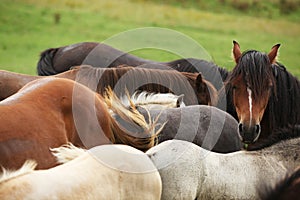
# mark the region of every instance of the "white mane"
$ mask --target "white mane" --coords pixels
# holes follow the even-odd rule
[[[68,162],[78,157],[87,151],[81,148],[75,147],[72,143],[68,143],[68,144],[63,145],[57,148],[52,148],[50,149],[52,153],[56,158],[56,159],[59,164],[63,164]]]
[[[0,174],[0,183],[1,183],[10,179],[26,174],[33,171],[37,165],[37,162],[33,160],[26,160],[22,167],[17,170],[9,170],[2,167],[2,174]]]
[[[120,98],[121,101],[125,107],[129,107],[131,106],[130,101],[136,106],[143,106],[149,109],[158,109],[169,108],[184,107],[185,105],[183,101],[183,94],[179,96],[171,93],[151,93],[144,91],[142,92],[136,92],[129,98],[125,95]]]

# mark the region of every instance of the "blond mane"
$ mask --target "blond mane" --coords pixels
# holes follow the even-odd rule
[[[22,167],[16,170],[12,170],[6,169],[1,166],[2,170],[2,174],[0,174],[0,183],[2,183],[10,179],[16,178],[17,177],[31,172],[36,168],[37,164],[37,162],[33,160],[26,160]]]
[[[144,117],[136,108],[129,96],[128,97],[129,102],[130,104],[130,108],[126,108],[119,98],[116,95],[110,87],[108,87],[104,96],[104,99],[109,109],[113,111],[114,114],[119,115],[122,119],[131,124],[136,124],[141,127],[144,131],[144,133],[148,133],[148,137],[155,138],[156,138],[163,128],[165,124],[166,123],[160,124],[157,123],[159,116],[158,116],[153,120],[151,119],[150,114],[148,111],[149,120],[148,124]],[[157,126],[161,126],[160,127],[157,131],[156,128]],[[156,139],[152,141],[156,142]],[[154,145],[156,144],[152,144],[150,145]]]
[[[68,162],[78,157],[86,152],[86,150],[75,146],[71,143],[70,142],[68,143],[56,148],[50,148],[51,153],[55,156],[57,161],[59,164],[63,164]]]

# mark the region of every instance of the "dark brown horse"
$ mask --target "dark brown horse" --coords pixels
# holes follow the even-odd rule
[[[90,42],[83,42],[81,43],[55,48],[51,48],[46,50],[41,53],[37,66],[37,71],[39,75],[54,75],[69,70],[72,66],[85,65],[90,65],[94,67],[108,68],[123,65],[133,66],[134,67],[143,65],[144,68],[157,68],[160,64],[160,68],[169,69],[174,69],[181,72],[202,73],[206,80],[211,81],[218,90],[223,86],[222,80],[224,80],[228,74],[226,69],[217,66],[213,63],[202,59],[188,58],[180,59],[168,62],[161,62],[144,59],[124,52],[102,43]]]
[[[112,117],[102,96],[92,91],[86,87],[71,80],[59,78],[48,77],[32,81],[23,87],[19,92],[0,102],[0,165],[6,168],[19,168],[28,159],[37,160],[39,169],[52,167],[56,165],[56,161],[48,148],[58,147],[69,142],[81,147],[90,148],[99,144],[120,143],[127,144],[144,151],[153,146],[155,142],[154,124],[148,124],[138,112],[133,110],[128,110],[119,106],[115,109],[114,105],[120,105],[115,99],[111,106],[115,113],[120,114],[122,121],[122,126]],[[130,125],[130,131],[126,129],[126,123]],[[122,118],[122,113],[126,113],[126,118]],[[106,100],[112,101],[109,95]]]
[[[277,183],[275,187],[269,186],[263,186],[265,187],[259,189],[259,193],[261,197],[262,200],[295,200],[300,198],[299,194],[300,190],[300,167],[298,167],[292,174],[288,175],[283,179],[279,182]]]
[[[232,115],[236,117],[239,121],[239,133],[243,143],[250,144],[248,150],[258,149],[271,144],[279,140],[296,136],[291,134],[285,135],[276,135],[274,129],[289,128],[294,129],[296,124],[300,124],[300,84],[299,80],[288,72],[284,66],[276,62],[277,53],[280,45],[278,44],[272,47],[271,51],[267,54],[255,50],[251,50],[241,53],[239,44],[234,41],[233,54],[236,66],[228,76],[226,83],[227,98],[228,106],[227,110],[230,110]]]
[[[46,50],[41,53],[40,58],[37,65],[37,71],[39,75],[53,75],[69,70],[72,66],[76,66],[84,64],[89,65],[101,67],[115,67],[120,65],[125,64],[132,66],[136,66],[147,63],[152,62],[126,53],[111,47],[107,45],[102,43],[92,42],[83,42],[79,43],[70,45],[56,48],[50,48]]]
[[[185,104],[189,105],[192,104],[196,104],[215,105],[217,101],[217,92],[213,85],[204,79],[200,73],[192,73],[172,71],[168,71],[149,69],[128,67],[120,68],[95,68],[88,66],[80,66],[68,71],[55,75],[55,77],[66,78],[78,81],[101,94],[104,94],[106,88],[110,86],[114,89],[118,96],[123,95],[125,86],[131,94],[137,90],[144,90],[150,92],[158,92],[165,93],[172,92],[178,94],[185,94]],[[0,82],[3,80],[0,86],[0,97],[7,97],[21,88],[26,82],[25,80],[31,80],[40,78],[43,76],[31,76],[8,72],[6,71],[0,71]]]

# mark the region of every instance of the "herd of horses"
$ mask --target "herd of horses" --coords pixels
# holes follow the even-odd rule
[[[174,199],[298,199],[300,188],[300,81],[276,60],[280,44],[274,45],[269,53],[252,50],[242,52],[238,43],[234,40],[232,52],[236,66],[230,71],[204,60],[192,58],[188,58],[165,62],[146,60],[101,43],[85,42],[43,51],[37,65],[37,76],[22,74],[0,70],[0,166],[0,199]]]

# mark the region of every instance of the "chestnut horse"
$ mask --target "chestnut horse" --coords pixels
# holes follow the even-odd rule
[[[277,53],[280,45],[278,44],[272,47],[271,51],[267,54],[255,50],[251,50],[241,53],[239,44],[235,40],[233,43],[233,54],[236,65],[232,71],[228,76],[226,82],[226,89],[228,97],[229,109],[233,111],[231,114],[239,119],[239,134],[243,142],[249,145],[248,150],[254,150],[267,146],[281,139],[285,139],[294,136],[290,134],[286,135],[277,135],[273,133],[275,129],[285,128],[289,127],[293,129],[295,125],[300,124],[300,84],[299,80],[288,72],[284,66],[276,62]]]
[[[136,106],[141,106],[141,105],[145,106],[149,109],[155,109],[170,108],[186,106],[184,105],[183,98],[184,95],[175,95],[171,93],[150,93],[144,91],[140,93],[136,91],[130,98]],[[19,90],[27,83],[40,78],[45,78],[42,76],[36,76],[17,73],[4,70],[0,70],[0,101],[14,94]],[[75,76],[68,76],[69,72],[65,73],[61,73],[53,76],[60,78],[71,78]],[[129,107],[128,96],[126,95],[120,97],[122,102],[125,106]]]
[[[32,159],[38,161],[38,169],[48,168],[56,165],[56,161],[50,152],[49,148],[57,147],[68,142],[71,142],[78,146],[89,148],[100,144],[121,143],[130,145],[144,151],[148,149],[154,145],[156,134],[154,130],[155,123],[147,123],[141,114],[134,110],[128,110],[122,107],[113,93],[109,92],[105,98],[82,85],[71,80],[59,78],[48,77],[32,81],[26,85],[17,93],[0,102],[0,165],[6,168],[19,168],[28,159]],[[110,103],[110,109],[114,110],[114,113],[120,116],[122,120],[122,125],[111,116],[106,103]],[[126,129],[128,125],[131,129]]]
[[[65,199],[80,200],[84,199],[95,200],[103,199],[107,200],[124,199],[132,199],[155,200],[160,199],[162,188],[161,179],[157,169],[146,154],[132,147],[125,145],[103,145],[92,148],[86,152],[79,153],[74,149],[72,155],[77,153],[77,157],[69,162],[46,170],[34,170],[34,161],[27,161],[19,171],[5,171],[4,176],[0,178],[0,199],[4,200],[37,199]],[[55,152],[68,156],[58,148]]]

